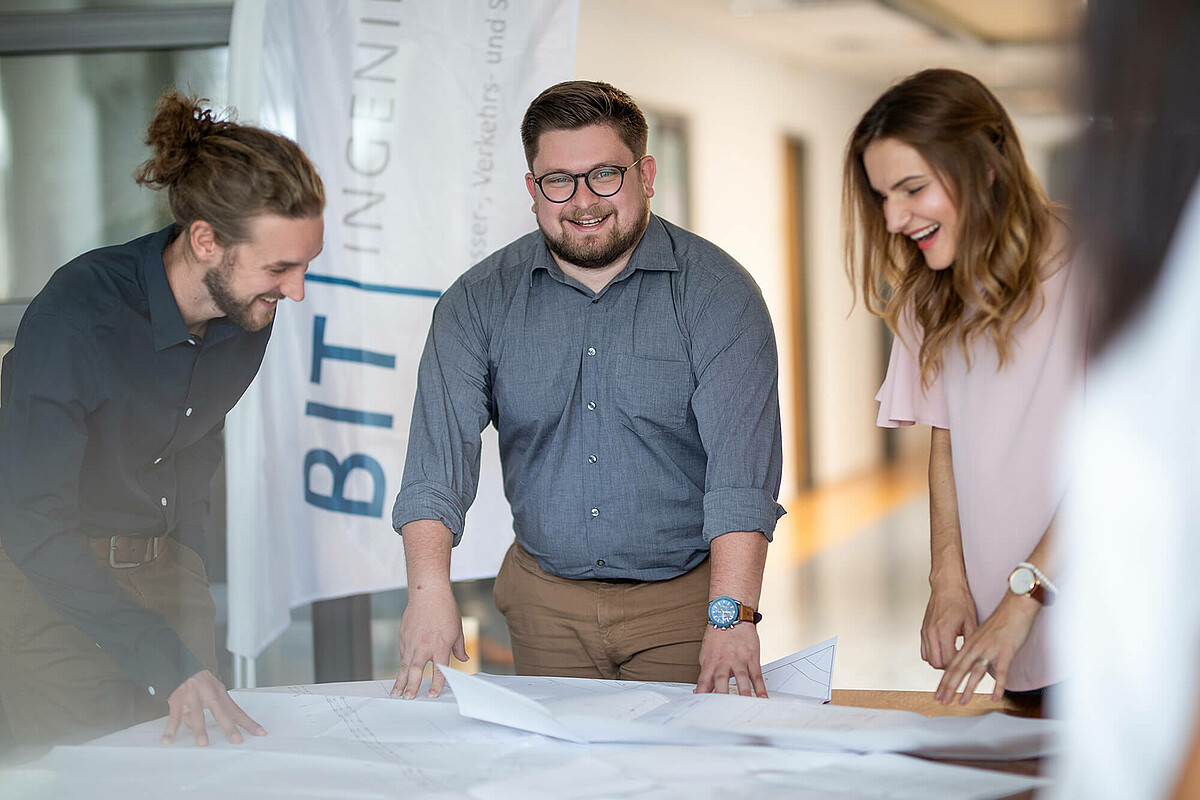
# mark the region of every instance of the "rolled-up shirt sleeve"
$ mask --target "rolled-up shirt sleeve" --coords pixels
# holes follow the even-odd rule
[[[778,388],[778,357],[772,324],[761,294],[747,275],[739,270],[714,285],[689,327],[692,332],[692,362],[697,384],[692,397],[692,406],[707,458],[705,482],[703,535],[707,541],[731,531],[759,531],[770,541],[777,521],[786,511],[777,503],[782,475],[782,443]]]
[[[481,434],[491,418],[486,337],[480,323],[480,313],[467,289],[465,279],[460,279],[438,301],[420,363],[402,483],[393,508],[392,523],[398,533],[407,522],[425,519],[441,521],[453,533],[455,546],[462,538],[466,513],[476,496],[481,460]]]
[[[81,523],[79,500],[80,472],[88,442],[87,415],[105,401],[103,384],[93,365],[99,362],[89,337],[75,332],[67,319],[43,312],[24,319],[11,358],[7,361],[2,383],[11,389],[0,412],[0,536],[6,555],[19,567],[50,606],[96,642],[137,683],[164,697],[203,667],[160,613],[140,606],[122,592],[111,574],[98,566]]]

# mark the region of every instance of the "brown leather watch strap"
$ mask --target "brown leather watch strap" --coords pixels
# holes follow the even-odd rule
[[[1046,585],[1035,577],[1034,587],[1030,592],[1030,596],[1039,603],[1044,606],[1052,605],[1055,599],[1055,593],[1047,588]]]
[[[739,604],[738,622],[748,622],[755,624],[761,621],[762,615],[753,608],[745,604]]]

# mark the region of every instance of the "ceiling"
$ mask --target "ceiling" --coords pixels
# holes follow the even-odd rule
[[[926,67],[951,66],[971,72],[989,84],[1013,114],[1032,116],[1060,115],[1073,73],[1072,40],[1085,6],[1084,0],[637,0],[638,11],[667,19],[677,27],[688,27],[734,41],[749,48],[763,50],[803,66],[819,68],[869,82],[888,82]]]

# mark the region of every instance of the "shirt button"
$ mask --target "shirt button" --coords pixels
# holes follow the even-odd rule
[[[596,561],[596,565],[600,567],[605,567],[606,563],[604,559],[599,559]]]
[[[166,497],[165,496],[160,499],[161,506],[166,507],[168,503],[168,501]]]
[[[588,461],[593,464],[597,462],[597,456],[593,454],[588,456]]]
[[[185,416],[189,416],[190,417],[194,409],[190,407],[185,410]]]
[[[189,344],[194,346],[196,344],[196,340],[194,338],[190,338],[187,340]]]
[[[590,512],[591,516],[594,517],[598,517],[599,513],[600,513],[598,508],[592,508]]]
[[[162,459],[163,458],[159,457],[154,460],[153,464],[156,465],[160,463],[161,463]]]
[[[593,347],[589,347],[586,352],[588,356],[595,356],[596,354],[596,349]]]
[[[150,685],[147,689],[149,695],[153,696],[156,695],[156,691],[155,687],[151,686]]]
[[[587,405],[587,409],[590,410],[595,410],[597,404],[593,401],[589,401]]]

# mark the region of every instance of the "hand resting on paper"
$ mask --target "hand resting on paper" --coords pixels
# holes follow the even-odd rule
[[[400,668],[390,696],[413,700],[420,686],[426,663],[449,664],[451,653],[461,662],[467,661],[461,615],[448,583],[444,589],[427,589],[420,592],[410,591],[409,601],[402,617],[399,632]],[[435,666],[432,684],[426,696],[433,699],[439,695],[445,683],[445,676]]]
[[[710,625],[705,632],[700,651],[701,672],[695,689],[695,693],[728,693],[730,677],[735,679],[738,693],[744,696],[768,697],[762,673],[759,636],[755,625],[744,622],[726,630],[715,630]]]
[[[760,642],[757,626],[750,622],[742,622],[730,628],[718,630],[709,625],[704,632],[699,657],[701,669],[695,693],[728,693],[731,677],[736,681],[738,693],[744,696],[767,697],[767,690],[762,676]],[[759,531],[736,531],[717,536],[711,542],[711,572],[709,597],[731,597],[754,608],[759,601],[768,543],[767,538]]]
[[[205,709],[209,710],[218,725],[231,743],[238,744],[243,743],[242,728],[256,736],[264,736],[268,733],[262,726],[243,711],[231,697],[223,683],[207,670],[202,670],[189,678],[172,692],[168,699],[169,712],[167,725],[161,738],[161,744],[172,744],[181,722],[191,730],[196,746],[207,746],[209,742],[205,718]]]
[[[400,668],[390,696],[413,700],[420,686],[426,663],[449,664],[451,652],[460,661],[467,661],[461,615],[450,585],[450,554],[453,536],[444,523],[434,520],[416,520],[403,525],[402,531],[408,580],[408,604],[402,616],[399,631]],[[435,666],[432,684],[427,697],[438,697],[446,679]]]

